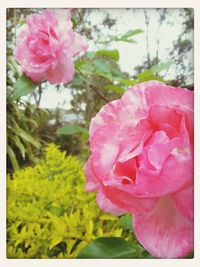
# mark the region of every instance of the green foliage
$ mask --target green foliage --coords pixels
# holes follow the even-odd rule
[[[75,65],[78,72],[84,75],[84,79],[89,83],[94,84],[98,80],[98,88],[104,89],[106,91],[110,93],[114,93],[118,96],[125,92],[124,84],[119,84],[119,80],[128,78],[127,74],[122,72],[119,67],[118,63],[119,57],[119,51],[115,49],[116,50],[109,50],[103,49],[96,52],[90,52],[86,53],[85,57],[84,57],[77,61]],[[73,86],[81,86],[81,76],[76,76],[73,82]]]
[[[127,241],[119,237],[114,237],[106,238],[102,237],[97,239],[93,241],[85,247],[80,251],[77,258],[92,259],[100,259],[104,258],[111,259],[125,259],[136,258],[140,257],[141,252],[145,251],[144,250],[141,246],[137,245],[134,245]]]
[[[40,144],[36,136],[36,129],[38,125],[35,119],[31,116],[28,115],[32,114],[37,113],[35,109],[32,105],[28,104],[23,107],[23,109],[19,107],[19,105],[8,96],[7,101],[7,144],[8,164],[8,168],[16,170],[19,168],[19,163],[25,161],[23,160],[28,159],[29,163],[34,163],[35,161],[34,155],[34,151],[38,151],[40,147]]]
[[[104,41],[99,41],[99,43],[106,44],[107,44],[114,41],[121,41],[131,43],[135,43],[137,42],[133,39],[129,37],[132,37],[141,33],[143,33],[143,30],[139,29],[135,29],[137,30],[129,30],[125,33],[123,35],[111,36],[110,37],[108,40]]]
[[[108,90],[114,91],[115,92],[119,94],[123,94],[125,92],[124,88],[114,85],[109,85],[111,84],[104,86],[103,89]]]
[[[105,50],[98,50],[96,53],[97,56],[100,56],[98,55],[109,57],[116,61],[118,61],[120,56],[119,55],[119,51],[117,49],[113,50],[107,50],[103,49]]]
[[[116,50],[99,50],[96,52],[89,52],[82,58],[76,61],[75,65],[77,69],[84,73],[86,75],[90,75],[99,76],[104,78],[110,81],[112,81],[119,77],[124,78],[122,77],[126,78],[125,74],[121,72],[117,61],[119,60],[119,54],[118,50],[114,49]]]
[[[147,81],[152,80],[164,81],[165,80],[161,77],[157,75],[155,75],[156,71],[150,70],[145,70],[144,72],[137,75],[137,77],[138,83]]]
[[[161,63],[152,67],[151,70],[154,72],[160,72],[169,68],[173,63],[171,62],[167,62],[165,63]]]
[[[131,214],[127,214],[120,217],[120,222],[122,226],[126,229],[132,230],[132,215]]]
[[[37,83],[32,82],[32,80],[26,76],[25,75],[21,75],[23,76],[19,77],[17,81],[15,82],[14,87],[13,97],[14,99],[18,99],[19,97],[24,96],[34,91],[35,89],[39,84]]]
[[[29,167],[16,171],[12,177],[8,174],[7,187],[7,192],[8,196],[7,203],[7,258],[75,258],[78,254],[80,250],[93,240],[100,237],[121,237],[133,244],[137,244],[132,232],[122,227],[118,217],[103,213],[98,207],[95,200],[95,194],[85,192],[84,187],[85,181],[82,166],[75,157],[71,156],[66,157],[65,152],[61,152],[55,144],[47,145],[45,157],[34,167]]]
[[[165,81],[161,75],[158,75],[158,73],[162,72],[162,71],[167,69],[173,64],[169,62],[165,62],[167,63],[162,63],[154,66],[149,70],[145,70],[142,72],[136,75],[135,79],[134,80],[128,79],[120,79],[118,80],[120,84],[120,85],[125,86],[133,86],[139,83],[153,80],[157,80],[163,82],[168,83],[166,80]]]

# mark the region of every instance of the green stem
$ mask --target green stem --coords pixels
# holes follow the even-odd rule
[[[97,95],[98,94],[107,104],[109,101],[110,100],[108,100],[103,96],[104,95],[100,93],[98,88],[88,82],[87,78],[83,72],[77,68],[75,68],[77,71],[79,73],[83,76],[84,80],[89,86],[89,87],[95,91]]]

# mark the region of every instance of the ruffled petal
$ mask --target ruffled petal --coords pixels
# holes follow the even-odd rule
[[[136,111],[136,107],[129,103],[127,98],[127,101],[117,100],[113,101],[102,107],[100,111],[91,121],[89,132],[90,132],[90,144],[91,150],[94,160],[94,167],[99,178],[102,179],[108,174],[109,170],[113,168],[114,163],[119,153],[120,153],[126,150],[127,153],[134,149],[140,143],[141,139],[144,134],[144,128],[147,129],[149,128],[148,123],[142,122],[139,123],[138,127],[136,127],[137,134],[132,132],[129,128],[133,129],[135,125],[139,122],[139,118],[144,117],[146,114],[142,111],[138,113],[135,117],[132,115]],[[125,132],[127,139],[130,141],[124,142],[124,136]],[[135,142],[133,139],[133,134],[135,137]]]
[[[172,196],[173,199],[177,207],[182,214],[182,215],[191,220],[193,220],[194,216],[194,187],[192,186],[190,186],[178,192],[173,195]]]
[[[161,196],[173,193],[179,190],[189,183],[193,181],[193,163],[192,159],[184,161],[177,159],[171,155],[164,164],[163,170],[158,172],[157,172],[143,168],[139,169],[136,175],[136,184],[134,189],[133,187],[133,193],[138,194],[142,196],[151,197],[149,196],[156,197]]]
[[[181,107],[181,109],[189,110],[193,111],[194,103],[194,101],[193,92],[187,89],[183,88],[173,87],[157,81],[149,81],[151,82],[147,82],[137,85],[141,88],[145,88],[145,94],[146,102],[149,108],[155,105],[161,105],[171,107]],[[133,89],[134,91],[134,86]]]
[[[126,210],[126,211],[131,213],[138,214],[151,210],[156,204],[158,200],[157,198],[139,197],[134,196],[131,192],[127,192],[130,190],[125,191],[116,186],[111,186],[108,184],[104,185],[103,189],[105,196],[117,206],[122,209]],[[126,187],[126,185],[123,185],[123,187]],[[127,189],[129,186],[127,184]]]
[[[104,211],[114,215],[118,215],[118,216],[123,214],[127,212],[126,211],[120,208],[115,205],[106,197],[102,191],[103,190],[100,190],[97,195],[96,198],[98,204],[100,208],[100,209],[104,210]]]
[[[78,54],[83,51],[84,52],[86,52],[89,46],[84,37],[83,37],[79,34],[75,32],[74,33],[74,37],[73,41],[71,45],[68,49],[68,52],[70,56],[74,56]]]
[[[58,63],[53,67],[47,70],[46,75],[46,79],[52,84],[63,83],[67,83],[71,81],[73,79],[75,72],[74,66],[72,60],[68,58],[68,60],[66,57],[65,61],[58,61]]]
[[[193,222],[185,218],[179,211],[174,204],[173,200],[168,197],[164,198],[161,198],[158,203],[153,210],[139,215],[135,215],[133,219],[133,228],[138,240],[150,254],[156,257],[161,258],[182,258],[188,255],[193,249],[194,244],[193,243]]]
[[[86,178],[85,190],[89,192],[94,191],[96,191],[99,187],[99,183],[95,173],[93,169],[92,155],[91,157],[90,155],[90,157],[86,163],[84,167],[84,171]]]

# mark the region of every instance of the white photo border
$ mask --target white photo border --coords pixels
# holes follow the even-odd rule
[[[0,165],[0,237],[0,266],[5,267],[38,267],[91,266],[102,267],[102,265],[121,266],[125,264],[127,267],[131,266],[144,267],[168,267],[166,266],[174,267],[178,266],[183,267],[187,267],[200,266],[200,176],[200,91],[200,6],[200,0],[117,0],[61,0],[51,0],[47,1],[41,0],[6,0],[5,2],[2,0],[0,4],[0,61],[1,65],[0,72],[0,158],[1,156]],[[122,259],[118,260],[106,259],[85,260],[69,259],[7,259],[6,256],[6,8],[47,8],[53,8],[138,8],[194,8],[194,97],[194,116],[195,122],[194,126],[195,148],[194,173],[195,173],[194,190],[195,207],[194,208],[195,213],[194,228],[194,259]]]

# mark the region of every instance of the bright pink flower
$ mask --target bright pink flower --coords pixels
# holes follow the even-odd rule
[[[193,250],[193,92],[182,88],[175,88],[156,81],[152,81],[137,85],[126,92],[121,99],[113,101],[102,107],[99,113],[92,119],[90,127],[90,144],[92,153],[85,167],[85,173],[87,180],[86,191],[98,191],[97,201],[101,209],[107,212],[119,215],[128,212],[133,213],[133,229],[139,241],[153,256],[161,258],[178,258],[186,256]]]
[[[71,19],[71,14],[70,10],[49,9],[44,11],[40,14],[32,14],[26,17],[27,24],[25,29],[20,32],[17,39],[17,44],[15,54],[15,59],[22,67],[23,72],[34,81],[40,81],[47,80],[53,84],[70,82],[73,78],[75,72],[72,57],[78,54],[82,51],[87,51],[88,46],[84,38],[77,33],[73,31]]]

